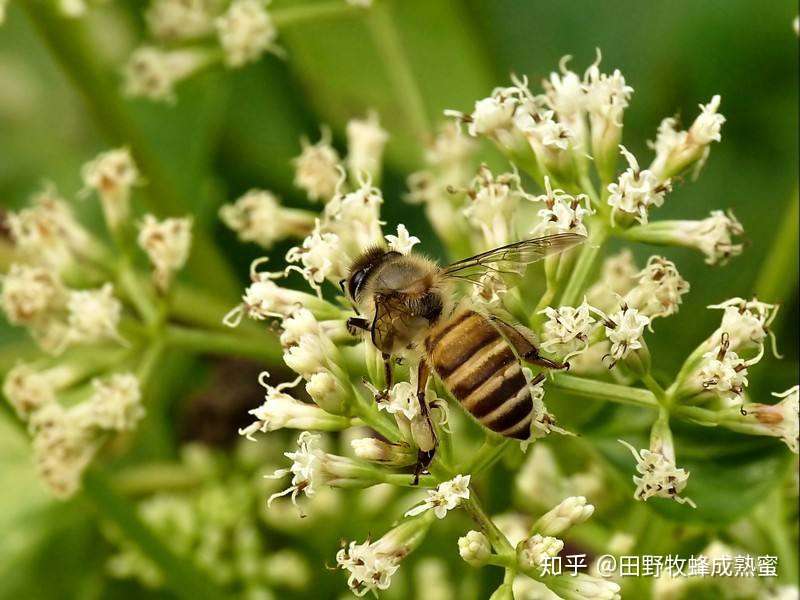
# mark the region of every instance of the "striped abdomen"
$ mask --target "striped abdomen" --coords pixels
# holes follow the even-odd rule
[[[517,357],[509,344],[495,327],[484,316],[472,311],[464,310],[455,313],[452,318],[432,331],[425,340],[425,344],[429,363],[448,389],[471,414],[483,425],[496,432],[508,437],[524,439],[529,438],[533,406],[528,385]]]

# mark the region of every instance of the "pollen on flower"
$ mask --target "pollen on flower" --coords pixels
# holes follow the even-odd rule
[[[619,311],[607,317],[602,315],[605,327],[606,336],[611,343],[610,352],[613,361],[612,365],[625,358],[633,351],[643,347],[642,338],[644,330],[650,323],[650,319],[636,309],[623,304]]]
[[[353,593],[358,597],[362,597],[371,591],[388,589],[391,583],[391,579],[399,567],[399,561],[402,555],[398,556],[395,552],[386,552],[381,541],[373,542],[368,540],[361,544],[351,541],[348,547],[339,550],[336,557],[338,567],[349,572],[348,585]]]
[[[706,219],[694,222],[687,222],[681,233],[688,241],[706,255],[706,263],[711,265],[726,264],[730,258],[740,255],[743,249],[743,244],[734,242],[734,238],[744,234],[744,228],[731,211],[727,213],[720,210],[714,210]]]
[[[542,334],[543,340],[541,348],[548,352],[552,352],[562,356],[564,361],[586,350],[588,346],[589,336],[596,321],[590,313],[590,307],[585,299],[578,307],[562,306],[557,308],[547,307],[541,312],[546,315],[547,319],[543,326]]]
[[[257,0],[234,0],[223,15],[217,18],[215,23],[219,40],[225,55],[225,61],[228,66],[236,68],[257,60],[263,54],[268,51],[277,52],[275,41],[277,37],[277,30],[270,15],[264,7],[265,3]]]
[[[730,401],[741,401],[741,395],[748,384],[747,373],[748,362],[743,360],[731,349],[728,337],[723,335],[721,343],[703,356],[699,374],[703,389]]]
[[[634,499],[646,501],[652,497],[660,497],[672,499],[680,503],[696,508],[695,504],[691,499],[679,496],[686,486],[690,474],[681,468],[677,468],[674,461],[669,459],[662,454],[645,449],[638,451],[625,441],[618,440],[630,450],[637,462],[636,466],[639,476],[634,476],[633,480],[636,485]]]
[[[723,317],[718,331],[720,336],[724,333],[728,336],[731,348],[735,350],[753,348],[763,348],[765,337],[770,336],[773,341],[773,352],[777,355],[774,346],[774,336],[770,330],[771,325],[777,315],[779,305],[762,302],[755,298],[748,300],[736,297],[715,305],[711,305],[707,308],[723,310]]]
[[[520,178],[517,173],[505,173],[495,176],[486,165],[482,165],[467,192],[469,200],[463,212],[471,224],[482,232],[486,248],[498,247],[509,243],[515,239],[514,217],[519,207],[520,199],[534,199],[522,190]]]
[[[301,274],[320,296],[321,292],[320,285],[327,279],[336,283],[346,275],[346,270],[350,261],[342,246],[341,238],[337,234],[323,231],[321,223],[318,219],[310,235],[305,238],[301,246],[291,248],[287,253],[285,258],[288,263],[301,263],[302,267],[295,265],[290,265],[285,272],[296,271]]]
[[[677,312],[682,301],[682,296],[688,292],[690,288],[689,283],[681,277],[674,263],[663,257],[654,255],[649,258],[647,264],[643,270],[636,274],[638,280],[637,284],[625,297],[625,302],[631,306],[637,308],[640,313],[652,319],[659,317],[667,317]]]
[[[168,218],[159,222],[153,215],[147,214],[140,225],[138,237],[138,244],[147,254],[154,268],[153,278],[156,286],[161,292],[165,292],[169,286],[176,272],[184,266],[189,256],[192,237],[192,221],[191,217],[179,218]]]
[[[410,421],[420,416],[420,408],[417,394],[416,387],[409,382],[401,381],[393,385],[389,392],[386,400],[378,403],[378,408],[392,414],[402,414]]]
[[[463,500],[468,500],[470,496],[469,484],[471,475],[464,476],[459,474],[452,479],[439,484],[436,489],[428,491],[428,496],[423,503],[407,511],[404,516],[416,516],[428,510],[432,510],[438,519],[443,519],[446,515],[448,511],[453,509],[460,505]]]
[[[537,212],[541,220],[531,231],[531,236],[541,236],[572,232],[586,237],[588,231],[583,223],[584,216],[594,214],[589,205],[589,198],[584,193],[573,196],[559,189],[552,189],[549,177],[545,176],[545,194],[534,198],[535,202],[543,202],[546,206]]]
[[[644,224],[648,223],[648,214],[651,206],[659,207],[663,205],[665,194],[671,190],[671,184],[669,179],[663,181],[650,170],[641,170],[635,157],[624,146],[620,146],[621,152],[628,162],[629,168],[619,176],[618,181],[608,185],[609,196],[607,200],[608,205],[612,207],[612,218],[618,211],[632,216],[638,222]]]
[[[113,229],[126,220],[130,211],[130,190],[139,181],[140,175],[128,148],[119,148],[102,153],[82,167],[81,174],[86,190],[94,190],[100,197],[107,224]]]

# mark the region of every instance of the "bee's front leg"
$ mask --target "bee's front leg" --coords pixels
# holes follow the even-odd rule
[[[414,472],[414,477],[412,483],[415,486],[419,484],[419,477],[428,467],[434,458],[436,451],[435,447],[428,451],[418,450],[418,457]]]
[[[356,336],[360,335],[363,331],[369,331],[370,327],[369,321],[362,317],[349,317],[346,322],[346,327],[348,331],[351,335]]]

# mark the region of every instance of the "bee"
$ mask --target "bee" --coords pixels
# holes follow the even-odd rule
[[[522,371],[522,361],[550,369],[562,369],[568,367],[541,356],[529,332],[520,326],[509,323],[492,314],[486,314],[454,299],[456,281],[466,281],[477,286],[485,273],[519,273],[526,265],[571,248],[584,241],[585,237],[577,234],[565,233],[521,241],[487,251],[443,267],[413,252],[407,255],[377,247],[368,249],[351,264],[348,277],[340,282],[343,292],[352,302],[360,316],[348,318],[347,327],[354,335],[368,333],[371,343],[382,353],[386,383],[385,395],[392,386],[392,358],[409,349],[422,350],[418,371],[417,396],[431,431],[431,448],[421,448],[415,478],[433,459],[436,444],[424,397],[429,377],[434,373],[450,393],[481,425],[496,433],[509,438],[524,440],[529,437],[534,408],[528,381]]]

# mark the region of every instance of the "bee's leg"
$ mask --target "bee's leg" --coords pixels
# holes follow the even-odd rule
[[[571,367],[568,362],[560,363],[541,356],[538,350],[535,346],[531,345],[532,349],[520,356],[525,361],[529,363],[544,367],[548,369],[562,370],[567,370]]]
[[[496,316],[492,315],[489,319],[495,326],[504,338],[514,349],[520,358],[526,362],[550,369],[569,369],[569,363],[560,363],[541,356],[538,349],[533,342],[533,334],[524,327],[507,323]]]
[[[420,474],[428,468],[435,455],[438,442],[433,424],[431,420],[428,406],[425,397],[425,393],[430,372],[427,362],[423,359],[420,360],[418,369],[417,396],[420,407],[421,413],[425,419],[431,435],[432,445],[429,450],[418,450],[418,457],[414,472],[413,485],[418,485]]]
[[[387,395],[393,384],[393,376],[392,359],[391,355],[386,353],[382,353],[382,358],[384,366],[385,388]]]
[[[435,447],[428,451],[418,450],[418,457],[414,472],[414,478],[411,485],[418,485],[420,476],[429,466],[435,455],[436,449]]]
[[[356,336],[360,334],[360,332],[369,331],[370,327],[370,324],[368,320],[362,317],[349,317],[346,322],[346,327],[348,331],[351,335]]]

